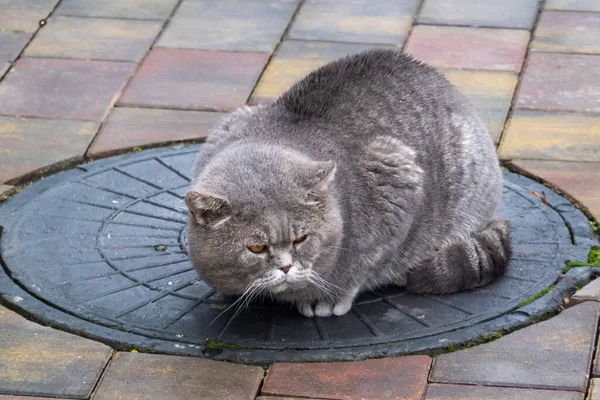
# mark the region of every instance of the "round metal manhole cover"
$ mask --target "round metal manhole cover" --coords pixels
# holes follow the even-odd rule
[[[186,253],[186,211],[182,198],[188,186],[198,146],[152,150],[93,162],[39,181],[0,205],[0,224],[3,228],[0,251],[5,272],[0,273],[0,291],[5,299],[37,320],[101,340],[123,349],[134,348],[252,363],[280,361],[351,359],[421,352],[471,340],[481,335],[525,323],[533,315],[521,303],[557,281],[567,260],[583,259],[594,238],[585,216],[565,199],[534,181],[505,171],[504,203],[499,214],[513,223],[514,256],[504,277],[482,289],[445,296],[421,296],[408,293],[399,288],[388,288],[361,295],[349,314],[342,317],[306,318],[283,306],[260,302],[252,304],[232,320],[233,310],[220,315],[233,300],[214,291],[198,279]],[[558,305],[549,301],[540,307],[550,309]]]

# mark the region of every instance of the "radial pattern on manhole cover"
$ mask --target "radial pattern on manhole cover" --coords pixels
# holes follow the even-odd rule
[[[309,319],[286,307],[265,303],[254,303],[232,320],[232,311],[217,317],[233,300],[214,292],[198,279],[186,253],[186,211],[182,198],[189,184],[198,146],[154,150],[92,162],[35,183],[0,206],[0,223],[3,227],[0,250],[5,271],[0,278],[0,290],[7,301],[39,320],[125,348],[137,348],[254,363],[266,363],[279,360],[313,360],[348,359],[426,351],[473,339],[481,335],[525,323],[531,316],[530,306],[518,307],[521,303],[557,281],[567,260],[583,259],[594,239],[586,217],[562,197],[534,181],[505,171],[504,202],[499,214],[513,223],[514,255],[505,276],[483,289],[443,296],[423,296],[407,293],[399,288],[388,288],[362,295],[347,316]],[[538,303],[536,308],[548,311],[558,305],[550,301]]]

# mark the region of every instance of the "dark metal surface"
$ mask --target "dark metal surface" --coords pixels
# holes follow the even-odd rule
[[[0,290],[5,301],[38,320],[108,342],[115,346],[203,356],[249,363],[266,363],[278,360],[311,360],[350,359],[434,350],[468,341],[489,333],[527,323],[531,318],[556,308],[565,291],[580,278],[565,276],[554,291],[526,307],[517,310],[519,304],[559,280],[566,260],[585,259],[589,245],[596,243],[586,217],[564,198],[534,181],[505,171],[504,203],[500,212],[513,225],[514,255],[505,277],[482,289],[445,296],[421,296],[390,288],[362,295],[350,312],[342,317],[307,319],[288,307],[256,302],[231,321],[232,311],[214,320],[233,300],[216,293],[198,280],[186,253],[186,211],[182,198],[188,184],[198,146],[154,150],[93,162],[37,182],[0,206],[0,224],[3,228],[0,249],[4,271],[0,271]],[[545,196],[549,206],[532,192]]]

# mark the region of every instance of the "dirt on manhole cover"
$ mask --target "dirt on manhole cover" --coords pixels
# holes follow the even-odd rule
[[[213,291],[198,279],[187,256],[185,229],[187,214],[182,198],[188,186],[198,146],[153,150],[96,161],[39,181],[0,205],[0,224],[3,228],[0,249],[4,271],[0,273],[0,290],[5,300],[37,320],[107,342],[116,347],[195,355],[240,362],[265,364],[275,361],[343,360],[440,350],[526,323],[532,318],[557,308],[564,293],[578,281],[572,277],[559,278],[567,260],[583,260],[595,239],[585,216],[564,198],[532,180],[505,171],[504,203],[499,214],[513,223],[514,256],[504,277],[482,289],[445,296],[421,296],[390,288],[362,295],[348,314],[342,317],[308,319],[289,308],[265,303],[253,303],[229,324],[233,311],[216,318],[233,300]],[[526,306],[521,303],[558,281],[554,295],[546,296]]]

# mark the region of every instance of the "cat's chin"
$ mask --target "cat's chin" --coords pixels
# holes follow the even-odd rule
[[[308,282],[293,282],[285,281],[281,283],[273,286],[268,289],[272,294],[277,294],[285,292],[291,292],[303,289],[308,286]]]

